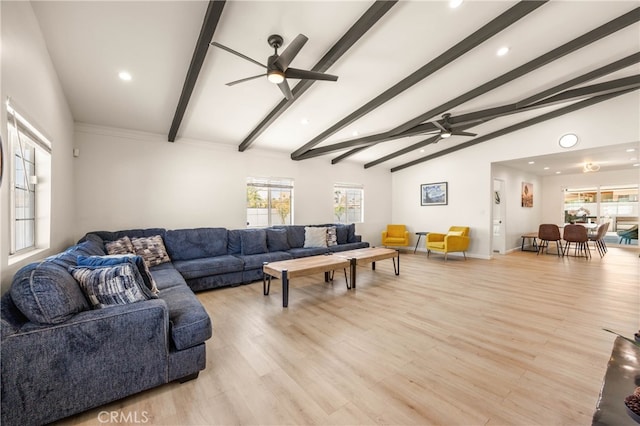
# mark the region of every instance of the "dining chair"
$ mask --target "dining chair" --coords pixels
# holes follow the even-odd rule
[[[597,229],[595,234],[589,236],[589,241],[593,241],[601,257],[607,252],[607,248],[604,239],[608,230],[609,226],[609,221],[599,225]]]
[[[563,238],[566,243],[564,250],[564,254],[568,254],[570,249],[571,243],[575,243],[574,250],[574,256],[577,256],[577,253],[584,251],[585,257],[586,258],[592,257],[591,256],[588,244],[589,239],[588,236],[587,228],[584,226],[576,224],[569,224],[564,226],[563,234]]]
[[[548,247],[550,241],[554,241],[556,244],[558,257],[559,256],[564,254],[561,241],[560,231],[558,226],[554,224],[540,224],[538,232],[538,239],[541,240],[538,246],[538,250],[537,254],[540,254],[546,247],[546,251],[548,254]]]

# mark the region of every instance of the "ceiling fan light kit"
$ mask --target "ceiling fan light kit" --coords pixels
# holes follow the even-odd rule
[[[297,55],[308,40],[305,35],[299,34],[287,47],[281,54],[278,54],[278,50],[282,45],[284,41],[283,37],[277,34],[269,35],[267,40],[269,45],[274,49],[274,54],[269,57],[266,66],[258,61],[251,58],[217,42],[211,42],[210,44],[267,69],[267,73],[245,78],[225,84],[229,86],[258,78],[266,75],[268,81],[277,85],[287,100],[293,99],[293,95],[287,81],[288,78],[307,80],[337,81],[337,76],[314,71],[292,68],[288,67],[291,62]]]

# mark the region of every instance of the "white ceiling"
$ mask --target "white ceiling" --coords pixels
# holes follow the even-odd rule
[[[75,120],[80,122],[162,134],[168,134],[209,2],[199,1],[36,1],[32,3]],[[340,76],[337,82],[316,82],[249,146],[291,153],[516,4],[512,1],[467,1],[454,10],[444,1],[402,1],[394,6],[326,72]],[[639,1],[551,1],[395,97],[331,135],[317,147],[351,139],[387,131],[521,65],[639,6]],[[227,1],[212,39],[263,63],[273,52],[266,38],[275,33],[284,36],[284,48],[300,32],[310,38],[290,66],[310,70],[371,5],[370,1]],[[262,73],[261,67],[214,47],[210,46],[176,138],[203,140],[238,146],[283,97],[277,87],[262,78],[229,87],[227,82]],[[640,26],[638,22],[449,111],[453,116],[515,102],[587,72],[640,51]],[[424,139],[424,134],[379,144],[348,158],[364,164]],[[629,152],[624,152],[614,159],[612,150],[578,154],[629,167]],[[639,74],[638,63],[581,86]],[[392,168],[425,155],[416,150],[384,163],[378,167]],[[504,118],[468,130],[484,135],[504,127]],[[558,168],[584,160],[573,154],[555,156]],[[129,71],[134,78],[127,83],[117,79],[119,70]],[[505,57],[496,57],[496,50],[503,45],[512,49]],[[451,137],[446,143],[465,142],[465,137]],[[329,161],[346,151],[325,155]],[[523,119],[518,114],[508,119],[515,123]],[[447,146],[441,141],[432,150]],[[292,89],[298,80],[289,80]]]

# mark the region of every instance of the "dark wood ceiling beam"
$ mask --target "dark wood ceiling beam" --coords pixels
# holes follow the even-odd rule
[[[511,81],[535,70],[551,62],[590,44],[639,21],[640,17],[640,7],[639,7],[616,18],[587,33],[512,70],[460,96],[426,112],[388,131],[379,134],[380,142],[391,140],[388,134],[396,134],[400,135],[405,131],[427,120],[439,115]],[[635,59],[624,58],[620,64],[611,64],[612,68],[620,67],[626,63],[632,64]],[[340,157],[343,159],[347,158],[349,153],[345,153]],[[371,135],[368,140],[373,140],[376,135]],[[603,72],[601,69],[594,72]],[[524,99],[530,104],[530,100]],[[351,141],[358,141],[357,138]],[[557,88],[554,90],[563,90]],[[376,144],[368,144],[372,146]]]
[[[561,91],[609,74],[623,69],[627,67],[631,66],[640,62],[640,52],[638,52],[621,59],[605,66],[556,86],[520,101],[516,104],[519,108],[536,102],[560,92]]]
[[[332,126],[292,153],[291,158],[295,160],[301,159],[306,152],[319,144],[327,138],[356,120],[367,114],[435,72],[479,45],[493,36],[543,5],[547,0],[541,1],[521,1],[499,16],[460,42],[414,72]]]
[[[559,109],[502,129],[472,140],[446,149],[401,165],[391,168],[391,172],[396,172],[449,154],[487,141],[555,118],[613,98],[633,91],[638,89],[629,89],[627,90],[593,97]]]
[[[522,107],[518,107],[518,103],[479,111],[458,116],[455,119],[451,118],[450,121],[456,130],[466,130],[479,124],[504,116],[549,106],[562,102],[574,101],[587,97],[592,97],[612,93],[620,92],[640,88],[640,75],[636,75],[607,82],[584,87],[567,91],[534,104]],[[428,145],[439,141],[439,136],[422,141],[373,161],[365,164],[364,169],[369,168]]]
[[[566,91],[533,104],[518,108],[518,103],[495,107],[450,117],[449,122],[456,130],[464,130],[496,118],[549,106],[562,102],[575,101],[585,97],[590,97],[611,92],[617,92],[631,88],[640,87],[640,76],[635,75]],[[400,135],[386,135],[389,140],[417,135],[440,130],[431,122],[417,125]],[[365,168],[368,168],[427,145],[426,141],[422,141],[370,163],[365,164]],[[335,151],[338,144],[314,149],[305,154],[305,159]],[[362,145],[355,149],[365,149],[374,144],[363,138]]]
[[[168,137],[168,142],[174,142],[185,113],[207,53],[211,42],[224,8],[225,4],[225,0],[210,0],[196,45],[186,77],[174,116],[169,132]]]
[[[377,0],[356,22],[343,36],[312,69],[312,71],[325,72],[345,53],[395,5],[398,0]],[[292,105],[294,101],[310,88],[314,82],[313,80],[301,80],[292,90],[293,99],[289,100],[283,99],[249,134],[242,142],[238,148],[241,152],[245,150],[279,117]]]

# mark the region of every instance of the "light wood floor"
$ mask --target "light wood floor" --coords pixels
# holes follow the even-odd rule
[[[183,384],[171,383],[68,419],[63,424],[100,424],[99,413],[109,411],[139,423],[174,425],[293,424],[350,425],[388,424],[399,425],[590,425],[614,337],[601,328],[609,328],[631,337],[640,327],[640,261],[637,248],[611,248],[602,260],[594,249],[592,260],[517,252],[489,260],[450,258],[408,253],[401,256],[401,276],[394,276],[391,260],[379,261],[375,270],[360,266],[356,291],[346,291],[343,274],[337,274],[334,284],[324,283],[322,275],[293,279],[288,310],[281,307],[280,281],[273,281],[270,296],[262,296],[262,283],[198,293],[214,323],[214,337],[207,342],[207,367],[197,379]]]

